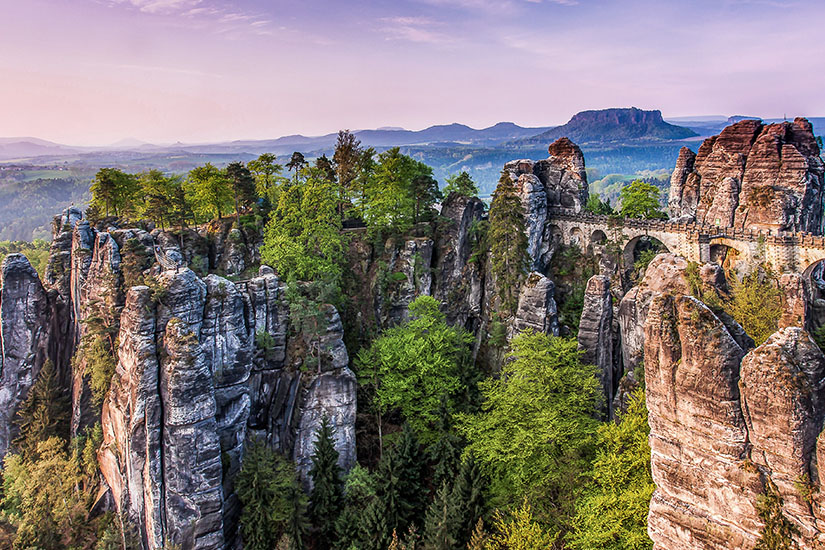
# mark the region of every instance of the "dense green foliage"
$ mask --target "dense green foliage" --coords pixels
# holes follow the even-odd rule
[[[493,197],[490,209],[487,236],[490,247],[491,270],[494,278],[503,310],[512,313],[516,310],[520,286],[529,266],[529,256],[527,252],[527,244],[526,227],[523,206],[516,190],[515,185],[507,171],[502,171],[501,179]]]
[[[602,398],[594,367],[582,364],[576,341],[527,331],[511,340],[510,360],[504,363],[500,378],[485,380],[480,384],[484,400],[481,413],[461,416],[461,429],[469,441],[468,447],[490,478],[496,504],[508,506],[519,503],[526,498],[537,508],[543,520],[556,529],[562,530],[573,514],[578,490],[576,478],[587,469],[595,449],[597,421],[593,415]]]
[[[621,202],[620,213],[623,217],[649,219],[667,219],[666,214],[661,210],[660,203],[660,198],[661,192],[659,188],[642,180],[638,179],[621,188],[620,201]]]
[[[427,441],[434,437],[433,429],[438,421],[438,411],[443,398],[449,411],[456,411],[467,392],[467,378],[469,347],[473,336],[460,328],[448,326],[435,298],[422,295],[409,305],[411,319],[402,325],[388,329],[368,348],[362,349],[356,359],[359,379],[364,386],[371,387],[374,392],[374,405],[380,415],[397,409],[406,421]]]
[[[13,447],[23,460],[28,460],[36,456],[36,448],[43,442],[53,437],[65,436],[68,432],[68,419],[69,400],[62,392],[57,380],[54,365],[51,360],[46,360],[41,369],[36,380],[19,410],[16,421],[19,427],[19,434],[12,442]]]
[[[603,201],[597,193],[590,193],[586,204],[584,208],[585,211],[596,215],[604,215],[608,216],[616,214],[610,203],[610,199]]]
[[[647,519],[649,504],[654,488],[650,467],[649,429],[643,390],[637,390],[631,398],[626,412],[620,415],[616,423],[610,422],[601,425],[598,430],[598,451],[589,476],[588,490],[577,505],[577,511],[573,523],[573,529],[568,538],[568,547],[574,550],[589,550],[595,548],[610,550],[649,550],[653,546],[647,535]]]
[[[308,526],[306,518],[306,497],[298,482],[293,464],[271,449],[260,443],[252,443],[247,449],[241,469],[235,481],[235,490],[243,506],[240,521],[245,548],[252,550],[270,550],[273,543],[286,534],[297,548],[302,548],[304,534]]]
[[[334,432],[327,417],[324,416],[320,427],[316,434],[312,459],[312,467],[309,473],[313,486],[310,499],[309,515],[317,529],[320,542],[322,547],[329,548],[335,535],[335,525],[343,507],[343,487],[342,472],[338,462],[339,455],[334,446]]]
[[[463,171],[458,174],[452,175],[446,178],[446,185],[442,191],[444,197],[448,196],[452,193],[467,197],[473,197],[477,196],[479,191],[478,188],[468,172]]]
[[[754,340],[757,346],[763,343],[778,329],[778,322],[782,312],[782,303],[783,295],[778,283],[769,271],[761,270],[756,270],[739,280],[735,276],[731,276],[732,297],[724,303],[724,307],[730,314]]]

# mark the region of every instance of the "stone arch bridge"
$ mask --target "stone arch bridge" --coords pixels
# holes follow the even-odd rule
[[[611,245],[620,247],[626,265],[632,265],[636,246],[643,237],[653,238],[661,242],[671,253],[685,257],[688,261],[705,262],[715,261],[727,253],[734,251],[735,260],[750,263],[765,263],[778,273],[789,272],[799,272],[808,275],[819,262],[825,259],[825,237],[806,233],[796,233],[771,230],[743,230],[698,223],[677,223],[668,221],[629,219],[578,213],[572,210],[553,209],[548,214],[548,222],[553,240],[567,245],[576,244],[585,249]]]

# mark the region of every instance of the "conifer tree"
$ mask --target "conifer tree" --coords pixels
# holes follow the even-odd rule
[[[521,283],[529,265],[529,256],[527,250],[526,226],[523,207],[515,186],[508,172],[503,170],[490,207],[488,237],[490,244],[492,270],[504,311],[515,313]]]
[[[432,484],[436,487],[440,487],[444,481],[452,484],[461,463],[462,440],[452,429],[451,417],[446,396],[443,396],[439,409],[439,417],[436,427],[438,436],[428,448],[429,459],[433,466]]]
[[[227,165],[226,170],[226,175],[232,187],[236,215],[239,216],[242,208],[247,209],[254,205],[258,198],[255,180],[250,170],[242,162],[234,162]]]
[[[349,550],[352,546],[357,545],[362,538],[362,527],[365,523],[365,511],[376,497],[375,477],[366,469],[356,464],[350,471],[347,477],[345,485],[345,499],[346,505],[336,522],[336,528],[337,550]]]
[[[289,171],[294,171],[294,181],[297,182],[299,173],[306,165],[306,161],[304,155],[297,151],[292,154],[290,159],[286,166]]]
[[[68,400],[59,386],[57,380],[54,365],[51,360],[46,360],[19,411],[16,421],[20,428],[19,434],[12,443],[24,460],[35,459],[37,445],[53,436],[65,438],[68,434],[68,413],[69,405]]]
[[[334,446],[334,431],[329,422],[328,416],[324,416],[320,427],[316,433],[316,440],[314,446],[314,452],[311,458],[312,464],[309,474],[313,483],[313,488],[310,500],[310,516],[319,534],[321,548],[331,548],[335,533],[335,524],[343,506],[343,485],[341,479],[341,469],[338,463],[339,454]]]
[[[394,452],[397,467],[399,498],[398,518],[403,531],[412,523],[419,524],[423,516],[426,505],[426,491],[422,482],[424,464],[426,459],[414,430],[406,423],[400,438],[396,444]]]
[[[455,509],[455,504],[451,497],[451,491],[449,483],[445,481],[441,485],[427,511],[424,524],[425,528],[424,540],[427,550],[453,550],[460,547],[455,537],[456,531],[456,519],[458,515]]]
[[[452,516],[452,525],[454,529],[454,538],[462,549],[469,541],[474,527],[487,511],[484,494],[486,487],[486,481],[481,470],[472,455],[468,455],[462,462],[450,496]]]
[[[467,171],[463,171],[458,174],[447,177],[446,182],[447,184],[443,190],[444,197],[448,196],[452,193],[467,197],[474,197],[478,195],[478,188]]]
[[[343,130],[338,133],[333,159],[339,187],[339,213],[343,218],[345,206],[349,201],[349,196],[358,175],[359,166],[363,152],[360,141],[348,130]]]

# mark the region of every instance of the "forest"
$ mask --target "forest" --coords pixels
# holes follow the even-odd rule
[[[241,504],[240,529],[246,550],[411,550],[650,549],[646,514],[653,489],[643,373],[636,373],[639,384],[614,418],[607,418],[596,367],[583,363],[572,325],[562,338],[528,330],[510,337],[494,326],[488,338],[504,359],[493,369],[474,360],[471,352],[474,336],[464,327],[449,324],[434,298],[421,294],[409,305],[409,318],[359,342],[349,351],[358,381],[359,463],[346,473],[339,465],[334,431],[326,419],[316,434],[308,492],[300,483],[290,459],[253,440],[247,441],[242,468],[233,483]],[[448,177],[442,191],[430,167],[394,148],[380,153],[362,146],[352,134],[341,131],[332,158],[323,155],[311,163],[298,151],[282,163],[272,154],[218,168],[207,162],[183,176],[151,170],[136,175],[112,168],[100,169],[91,184],[90,221],[178,230],[230,218],[233,224],[262,230],[261,262],[274,268],[286,285],[293,330],[317,337],[318,345],[301,368],[321,370],[320,334],[326,303],[345,310],[354,298],[346,263],[351,227],[363,228],[376,247],[389,238],[432,229],[441,223],[438,205],[450,196],[476,197],[479,188],[466,171]],[[115,549],[140,548],[127,519],[108,513],[91,517],[99,475],[95,452],[102,439],[100,424],[73,439],[68,439],[69,404],[57,385],[53,366],[46,363],[17,417],[19,433],[3,466],[1,543],[18,550]],[[497,284],[501,320],[513,315],[517,291],[528,272],[526,221],[514,181],[503,171],[485,219],[473,232],[477,261],[487,261]],[[777,324],[779,296],[764,276],[743,282],[724,307],[753,334],[770,334]],[[98,407],[113,380],[117,343],[100,320],[92,319],[80,348]],[[660,218],[660,189],[639,179],[621,188],[618,211],[594,194],[586,204],[590,212],[612,216]],[[45,247],[0,242],[0,251],[43,255]],[[581,316],[581,304],[572,304],[568,318]],[[131,284],[153,284],[138,272]]]

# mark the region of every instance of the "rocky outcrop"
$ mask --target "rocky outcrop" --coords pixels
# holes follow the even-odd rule
[[[806,119],[798,118],[793,121],[767,125],[758,120],[744,120],[727,127],[719,135],[706,139],[695,156],[686,148],[681,151],[671,181],[669,204],[671,217],[681,220],[738,228],[812,232],[820,235],[823,231],[823,194],[825,190],[825,166],[819,156],[819,149],[810,124]]]
[[[805,313],[791,305],[787,328],[782,328],[761,345],[751,350],[752,343],[739,326],[719,309],[712,310],[693,294],[707,297],[718,268],[703,266],[686,276],[679,260],[660,254],[637,291],[636,300],[649,293],[643,325],[646,394],[650,426],[651,466],[656,489],[651,502],[647,529],[656,550],[754,548],[767,529],[759,511],[762,496],[770,492],[777,494],[782,503],[781,515],[795,528],[794,543],[801,549],[814,549],[825,540],[821,527],[822,515],[818,461],[825,411],[825,357],[799,323]],[[782,279],[790,305],[796,302],[803,287],[800,276],[786,275]],[[717,280],[718,287],[724,291],[724,280]]]
[[[474,244],[479,237],[480,230],[478,226],[484,213],[484,205],[481,200],[453,193],[442,203],[441,216],[447,221],[439,226],[433,258],[434,268],[433,289],[433,296],[440,301],[448,322],[466,327],[470,318],[480,316],[483,299],[483,281],[482,276],[483,250],[474,250]]]
[[[523,160],[512,161],[505,164],[505,169],[515,183],[525,209],[525,219],[527,223],[528,250],[532,263],[532,270],[544,271],[552,255],[552,240],[547,223],[549,208],[564,208],[578,212],[582,210],[588,198],[588,187],[583,154],[578,146],[566,138],[561,138],[549,146],[549,158],[541,161]]]
[[[583,363],[598,366],[600,374],[600,379],[606,400],[606,410],[609,417],[617,379],[620,374],[613,356],[615,336],[613,330],[613,309],[610,279],[605,276],[597,275],[590,278],[585,289],[583,308],[579,326],[578,337],[579,349],[583,351],[582,358]]]
[[[555,285],[548,277],[536,272],[531,272],[522,286],[519,296],[518,305],[512,326],[512,332],[517,333],[529,329],[539,332],[558,336],[559,329],[556,303],[554,299]]]
[[[8,254],[0,267],[0,459],[5,455],[12,440],[17,435],[16,414],[47,359],[49,315],[49,301],[37,273],[23,254]]]

